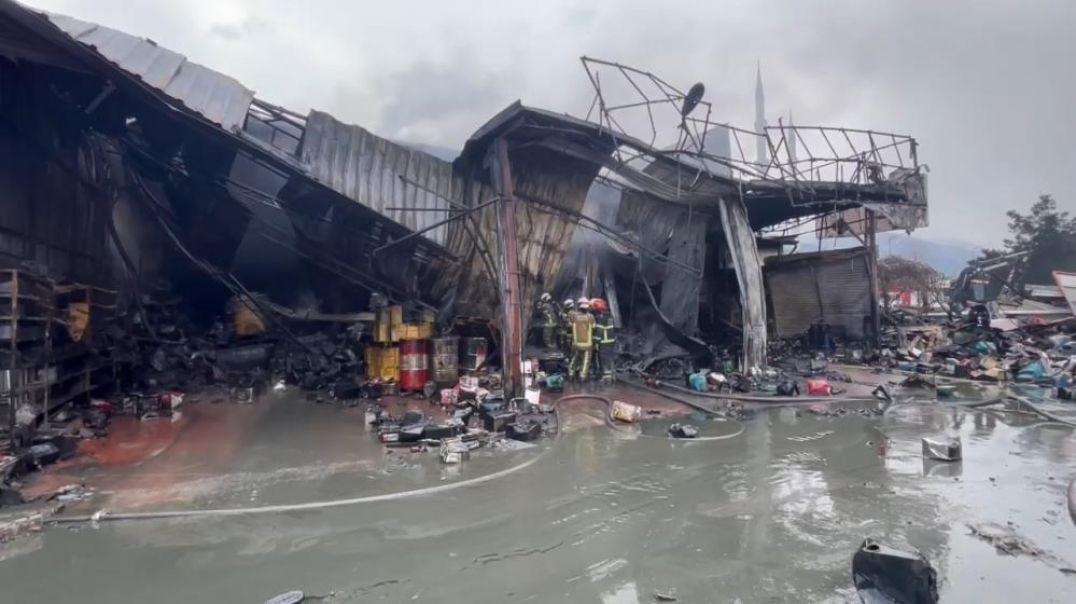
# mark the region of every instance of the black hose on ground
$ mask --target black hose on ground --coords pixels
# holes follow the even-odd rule
[[[658,388],[654,388],[623,378],[617,378],[622,382],[636,387],[645,389],[659,394],[662,387],[681,392],[693,396],[712,399],[739,402],[784,404],[800,403],[841,402],[873,402],[879,400],[874,397],[859,396],[855,397],[849,396],[824,397],[804,396],[769,396],[747,395],[729,393],[725,394],[702,392],[697,392],[681,386],[665,381],[657,381]],[[673,398],[690,405],[698,405],[679,398]],[[705,409],[700,406],[700,410]]]
[[[616,423],[612,417],[611,412],[613,401],[605,396],[590,394],[574,394],[560,397],[555,404],[568,400],[583,400],[588,399],[601,401],[606,404],[609,409],[605,415],[606,424],[615,430],[622,430]],[[736,431],[730,434],[715,436],[706,436],[687,439],[674,439],[686,442],[697,442],[725,440],[741,435],[746,429],[745,425],[738,420],[724,417],[725,421],[734,422],[738,427]],[[711,410],[675,396],[670,395],[666,397],[712,416],[717,415]],[[638,436],[654,438],[660,438],[655,435],[649,435],[638,432]]]
[[[554,403],[554,408],[559,408],[560,403],[565,401],[580,400],[595,400],[604,403],[607,408],[606,413],[604,414],[606,422],[611,424],[611,410],[613,405],[613,401],[607,397],[595,394],[579,393],[575,394],[564,395],[558,398]]]
[[[714,416],[718,415],[713,409],[690,400],[661,390],[656,388],[652,388],[641,383],[618,376],[617,381],[647,392],[678,402],[698,411]]]

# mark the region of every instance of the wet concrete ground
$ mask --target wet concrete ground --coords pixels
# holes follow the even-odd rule
[[[65,478],[82,476],[113,490],[110,506],[121,506],[133,493],[139,510],[255,506],[390,492],[464,480],[537,459],[531,466],[497,480],[428,495],[311,511],[110,523],[54,528],[1,547],[0,578],[7,602],[258,602],[289,589],[334,595],[333,602],[653,602],[655,593],[674,593],[681,602],[852,602],[850,557],[865,536],[921,549],[940,571],[942,602],[1067,602],[1076,590],[1076,579],[1035,558],[1004,556],[969,533],[968,524],[994,523],[1016,532],[1061,559],[1076,562],[1076,530],[1065,512],[1065,490],[1076,469],[1076,437],[1070,429],[1028,423],[1028,418],[925,404],[900,405],[881,417],[813,415],[805,407],[764,409],[733,438],[700,442],[671,441],[661,435],[668,418],[637,431],[613,430],[601,420],[601,408],[587,403],[566,404],[563,434],[529,451],[489,452],[458,469],[442,467],[432,455],[385,454],[362,429],[359,411],[314,406],[287,392],[249,407],[205,406],[217,427],[196,420],[198,405],[187,410],[190,423],[161,451],[145,459],[67,468]],[[962,435],[965,461],[954,465],[922,461],[919,438],[945,432]],[[736,422],[708,422],[696,417],[707,437],[734,434]],[[646,406],[661,404],[640,394]]]

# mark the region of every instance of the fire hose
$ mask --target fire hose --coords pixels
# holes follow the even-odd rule
[[[559,404],[566,401],[590,399],[601,402],[611,409],[612,400],[602,396],[586,394],[573,394],[560,397],[553,403],[558,427],[553,444],[534,457],[511,467],[486,475],[451,483],[393,493],[290,504],[255,506],[236,508],[219,508],[183,510],[169,510],[138,512],[109,512],[103,509],[91,515],[59,517],[50,520],[58,524],[78,524],[109,521],[165,519],[199,517],[218,517],[317,510],[394,500],[426,495],[434,495],[470,486],[475,486],[508,476],[532,466],[550,453],[561,438],[561,420]],[[744,431],[741,423],[740,429],[734,434],[692,440],[719,440],[735,437]],[[612,421],[607,410],[606,421]]]

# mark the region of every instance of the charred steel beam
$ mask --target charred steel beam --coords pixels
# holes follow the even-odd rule
[[[516,203],[507,140],[502,137],[497,139],[489,155],[492,177],[502,201],[497,206],[497,223],[502,270],[502,358],[504,377],[503,384],[506,397],[510,399],[520,395],[522,387],[522,311],[518,259],[518,247],[516,215]]]
[[[473,207],[462,211],[458,214],[437,222],[422,229],[413,232],[401,238],[372,249],[371,256],[375,256],[382,251],[386,249],[407,241],[462,217],[493,204],[500,200],[499,196]]]

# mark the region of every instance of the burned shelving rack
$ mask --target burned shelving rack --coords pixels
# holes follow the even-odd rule
[[[89,340],[97,358],[96,368],[90,371],[87,378],[89,391],[93,392],[111,387],[118,381],[118,362],[111,347],[105,345],[102,336],[105,331],[117,323],[119,308],[117,291],[96,286],[89,286],[89,298],[91,313]]]
[[[64,314],[65,333],[56,339],[62,343],[63,351],[58,350],[49,360],[64,388],[52,393],[55,399],[49,411],[78,398],[111,386],[116,381],[117,367],[116,360],[109,349],[101,340],[102,333],[116,320],[117,304],[117,293],[113,290],[85,284],[67,284],[56,287],[56,306],[58,313]]]
[[[48,367],[41,368],[41,361],[51,354],[52,325],[55,311],[53,284],[49,279],[30,271],[18,269],[0,269],[0,321],[0,358],[4,367],[0,381],[0,392],[7,408],[6,441],[14,449],[17,445],[17,413],[24,404],[36,404],[38,397],[43,398],[42,409],[49,406],[52,377]]]
[[[47,278],[22,270],[8,269],[0,271],[0,343],[4,371],[0,391],[7,406],[6,443],[17,445],[17,416],[20,408],[30,408],[35,416],[33,420],[47,426],[51,412],[81,397],[110,386],[116,378],[116,362],[106,347],[95,341],[95,332],[104,330],[116,317],[116,292],[95,286],[77,284],[57,285]]]

